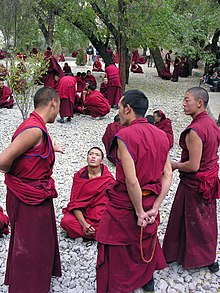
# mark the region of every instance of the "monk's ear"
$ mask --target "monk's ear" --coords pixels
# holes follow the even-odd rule
[[[130,113],[132,108],[131,107],[128,103],[125,108],[126,108],[126,114]]]

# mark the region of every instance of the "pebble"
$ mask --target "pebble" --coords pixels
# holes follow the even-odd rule
[[[96,293],[96,266],[97,246],[94,242],[90,247],[83,242],[81,238],[73,240],[66,237],[66,233],[60,228],[59,224],[62,217],[62,208],[66,206],[69,200],[72,183],[73,174],[86,164],[86,155],[89,148],[93,146],[97,146],[104,149],[101,139],[106,127],[108,123],[112,122],[117,111],[113,109],[103,120],[95,119],[92,120],[89,116],[76,114],[70,123],[60,124],[56,122],[47,126],[49,132],[53,140],[63,145],[66,151],[65,154],[56,154],[53,176],[59,196],[54,201],[55,211],[57,219],[58,234],[62,267],[62,278],[52,278],[51,287],[51,292],[66,293]],[[154,110],[159,109],[163,110],[172,121],[175,138],[175,145],[170,153],[172,159],[179,160],[181,153],[178,143],[179,136],[183,129],[189,124],[191,118],[184,115],[182,107],[182,102],[184,93],[188,88],[198,85],[198,78],[191,76],[187,78],[180,78],[179,82],[175,83],[158,78],[155,68],[149,68],[143,64],[144,74],[131,74],[129,84],[126,89],[136,89],[144,90],[149,99],[149,107],[148,114],[152,114]],[[219,274],[213,274],[209,272],[207,268],[184,270],[181,266],[176,263],[171,263],[164,271],[155,271],[154,275],[155,281],[155,293],[162,293],[166,292],[171,293],[199,293],[203,292],[210,293],[215,293],[219,292]],[[22,118],[17,106],[12,109],[0,109],[0,121],[1,125],[0,140],[0,151],[4,148],[9,145],[12,136],[18,125],[22,122]],[[179,173],[174,171],[172,185],[169,192],[161,206],[161,223],[159,229],[159,239],[161,243],[163,239],[166,228],[171,207],[179,181]],[[0,293],[7,293],[7,287],[3,285],[7,255],[9,240],[10,235],[0,239]],[[4,183],[4,176],[0,173],[0,202],[5,211],[5,197],[6,189]],[[78,71],[85,71],[92,68],[84,67],[76,67],[75,64],[71,64],[74,74]],[[115,167],[105,159],[105,163],[115,176]],[[98,80],[98,85],[101,82],[100,73],[94,73]],[[220,205],[218,202],[218,221],[220,216]],[[137,289],[134,293],[142,293],[143,289]],[[220,252],[218,247],[218,254],[220,258]],[[220,241],[220,234],[218,238]]]

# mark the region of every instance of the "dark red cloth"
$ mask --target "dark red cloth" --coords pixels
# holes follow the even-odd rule
[[[102,216],[96,239],[100,242],[98,251],[97,266],[97,292],[116,292],[125,293],[133,291],[145,285],[152,277],[155,269],[162,269],[166,267],[166,263],[158,240],[157,239],[154,255],[151,262],[147,264],[142,261],[140,251],[140,228],[137,224],[137,219],[134,208],[127,191],[123,169],[120,162],[116,159],[116,185],[107,189],[107,193],[110,199]],[[124,142],[134,162],[136,170],[137,177],[142,190],[152,190],[152,195],[144,197],[142,202],[145,210],[149,210],[152,206],[157,196],[161,190],[161,179],[169,148],[166,134],[152,125],[144,118],[139,118],[131,122],[130,126],[120,129],[116,136]],[[145,227],[143,234],[143,251],[146,259],[150,258],[154,241],[156,236],[156,223]],[[159,214],[156,219],[159,225]],[[151,168],[154,164],[158,168]],[[147,162],[149,168],[143,163]],[[118,254],[118,261],[116,256]]]
[[[160,129],[164,131],[166,134],[169,141],[169,148],[171,149],[173,147],[174,143],[174,137],[171,121],[168,117],[167,119],[165,115],[160,109],[160,113],[161,121],[157,123],[155,123],[155,126]]]
[[[13,106],[14,104],[14,100],[12,96],[12,92],[10,88],[6,86],[4,86],[3,89],[0,89],[0,108],[9,108]],[[9,99],[9,103],[7,100],[9,96],[11,96],[10,101]]]
[[[95,77],[92,75],[88,76],[90,75],[86,75],[85,80],[86,83],[92,83],[96,88],[97,84]]]
[[[177,56],[174,61],[174,69],[172,77],[172,80],[177,82],[179,78],[180,66],[180,60]]]
[[[61,62],[65,62],[65,56],[61,53],[59,56],[59,61]]]
[[[57,74],[61,79],[64,75],[64,73],[59,64],[54,56],[51,56],[49,60],[49,67],[47,73],[44,77],[43,80],[45,88],[46,87],[50,87],[56,90],[57,90],[59,82],[54,79],[54,78]]]
[[[115,65],[111,64],[112,65],[107,66],[105,70],[108,80],[108,89],[107,94],[109,102],[110,106],[117,105],[121,97],[121,83],[119,70]]]
[[[124,127],[124,126],[121,125],[120,122],[115,122],[108,124],[104,134],[102,138],[102,141],[105,147],[107,157],[109,161],[116,165],[116,147],[112,153],[108,152],[110,151],[110,147],[113,141],[113,139],[116,134],[120,129]]]
[[[139,57],[138,62],[140,64],[145,64],[146,62],[146,58],[144,56],[140,56],[142,57]]]
[[[18,187],[17,193],[20,189],[20,186],[14,186],[12,191],[10,185],[7,189],[6,205],[11,227],[11,237],[10,241],[5,280],[5,284],[9,286],[9,292],[14,293],[32,292],[34,293],[49,292],[50,288],[51,276],[61,276],[61,270],[55,218],[52,197],[57,195],[52,183],[51,194],[48,187],[48,196],[45,196],[45,201],[37,197],[35,191],[32,198],[29,196],[34,189],[38,189],[38,194],[53,182],[51,178],[55,156],[51,140],[43,120],[36,112],[32,112],[29,118],[24,121],[18,128],[13,136],[12,140],[23,131],[28,128],[36,127],[41,129],[43,134],[43,140],[39,145],[30,149],[14,161],[8,175],[6,175],[6,182],[13,176],[24,183],[28,192],[25,200],[25,194],[22,195],[24,201],[20,200],[16,193],[12,192]],[[34,202],[38,201],[38,204],[30,204],[30,201]]]
[[[8,229],[9,221],[9,217],[8,219],[7,215],[5,215],[1,206],[0,207],[0,237],[2,237],[4,233],[5,235],[9,234],[9,227]]]
[[[104,209],[108,201],[108,198],[105,193],[106,188],[115,181],[112,175],[108,170],[107,166],[103,165],[103,171],[101,176],[96,178],[91,178],[85,177],[83,173],[87,170],[87,165],[74,174],[73,183],[71,192],[70,201],[67,206],[67,207],[63,209],[64,217],[61,221],[61,227],[67,231],[68,235],[72,238],[76,238],[81,237],[91,239],[95,238],[96,234],[90,236],[84,234],[82,227],[79,222],[76,218],[73,212],[74,209],[78,209],[81,210],[86,221],[94,227],[96,231],[98,230],[100,219]]]
[[[143,70],[141,66],[137,64],[132,64],[131,66],[131,70],[130,68],[131,72],[136,73],[143,73]]]
[[[171,56],[169,52],[168,51],[165,55],[165,62],[168,66],[169,71],[170,70],[170,66],[172,59],[171,61]]]
[[[137,62],[138,64],[139,59],[139,55],[138,50],[134,50],[132,53],[132,56],[131,61],[133,62]]]
[[[108,84],[105,84],[103,81],[100,86],[100,91],[107,100],[108,98]]]
[[[82,81],[82,78],[78,76],[76,76],[77,80],[77,92],[82,92],[84,90],[86,83],[83,79]]]
[[[189,62],[187,58],[182,58],[184,59],[181,59],[180,67],[179,76],[182,77],[188,77],[189,75]]]
[[[73,117],[73,115],[76,110],[77,105],[75,104],[77,103],[76,98],[76,84],[77,80],[76,77],[72,76],[65,76],[60,79],[60,80],[58,88],[58,93],[60,97],[61,101],[60,106],[60,114],[61,118],[66,117]]]
[[[171,78],[171,73],[169,68],[167,68],[164,66],[161,72],[161,78],[163,79],[170,80]]]
[[[103,72],[102,65],[100,61],[98,60],[96,60],[93,65],[93,67],[92,71],[94,71]]]
[[[71,67],[67,64],[65,64],[63,68],[63,70],[66,76],[68,73],[72,73]]]
[[[75,58],[77,57],[78,53],[77,51],[73,51],[72,53],[72,57]]]
[[[95,118],[96,117],[104,116],[110,112],[110,106],[108,100],[97,90],[95,90],[87,94],[84,102],[85,114],[91,115],[91,116]]]
[[[216,198],[219,196],[218,161],[218,149],[220,141],[220,131],[217,125],[208,115],[206,111],[195,116],[191,123],[182,133],[180,137],[180,146],[182,149],[181,162],[189,161],[189,152],[187,148],[185,139],[186,135],[190,131],[194,130],[202,140],[203,147],[200,165],[198,172],[187,173],[180,171],[180,182],[172,207],[167,228],[164,239],[163,249],[167,262],[175,261],[179,262],[185,269],[208,266],[215,261],[216,254],[217,236]],[[202,175],[207,176],[206,180],[210,182],[210,176],[212,179],[212,188],[200,181]],[[207,193],[202,192],[202,189],[210,194],[206,197]]]

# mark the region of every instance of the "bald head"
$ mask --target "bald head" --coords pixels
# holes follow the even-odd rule
[[[44,88],[39,89],[36,93],[34,97],[34,105],[35,109],[43,106],[47,106],[49,102],[53,100],[54,98],[57,102],[61,99],[60,98],[58,94],[54,89],[46,87],[42,87]]]
[[[186,93],[190,93],[195,99],[196,101],[201,100],[203,101],[204,107],[205,108],[206,108],[209,100],[209,96],[207,90],[201,87],[194,87],[190,88],[190,89],[186,91]]]

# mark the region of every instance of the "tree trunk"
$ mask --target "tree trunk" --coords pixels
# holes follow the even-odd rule
[[[159,47],[158,47],[151,49],[150,47],[150,51],[154,60],[157,71],[159,76],[161,77],[161,72],[164,65],[164,62],[161,56]]]

